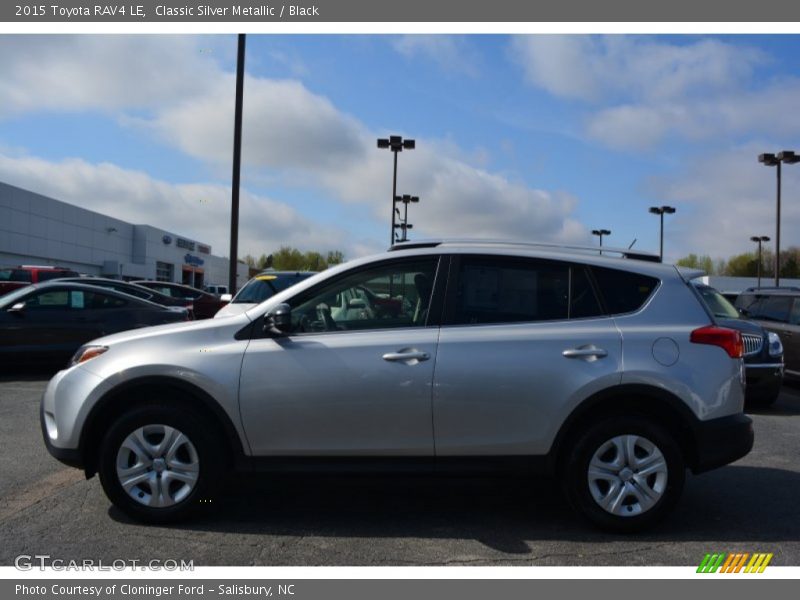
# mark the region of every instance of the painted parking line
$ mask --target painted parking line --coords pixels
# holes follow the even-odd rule
[[[60,470],[37,481],[25,488],[16,492],[5,498],[0,499],[0,522],[4,521],[10,517],[76,483],[85,480],[85,476],[81,470],[69,468]]]

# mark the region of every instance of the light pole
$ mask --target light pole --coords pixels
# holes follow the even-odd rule
[[[246,34],[239,34],[238,39],[234,126],[234,136],[232,180],[231,230],[230,241],[229,293],[235,294],[237,289],[239,209],[241,160],[242,130],[243,96]]]
[[[390,234],[390,246],[394,245],[395,239],[395,204],[397,196],[397,157],[398,153],[404,150],[411,150],[415,148],[415,140],[411,139],[404,139],[400,136],[391,136],[388,138],[379,138],[377,141],[377,147],[381,149],[388,149],[393,152],[394,156],[393,184],[392,193],[391,231]]]
[[[676,212],[676,208],[669,206],[662,206],[660,207],[649,207],[649,213],[660,215],[660,251],[659,255],[662,262],[663,262],[663,249],[664,227],[664,214],[673,214]]]
[[[407,230],[413,228],[413,225],[408,223],[408,207],[410,203],[419,203],[419,197],[406,194],[404,196],[395,196],[395,203],[400,202],[404,203],[404,216],[400,219],[399,209],[395,208],[395,213],[400,221],[401,222],[393,226],[403,231],[399,240],[400,242],[408,241]]]
[[[777,181],[776,190],[776,225],[775,248],[775,287],[779,287],[780,275],[780,237],[781,215],[781,167],[782,163],[793,164],[800,162],[800,156],[797,156],[794,151],[789,151],[785,150],[778,153],[777,155],[772,153],[763,153],[758,156],[758,161],[768,167],[776,167],[776,176]]]
[[[594,236],[599,236],[599,240],[600,254],[602,254],[602,245],[603,235],[607,236],[611,234],[611,231],[606,229],[596,229],[591,231]]]
[[[761,283],[762,256],[762,243],[770,241],[770,238],[767,236],[753,236],[749,239],[752,241],[758,243],[758,254],[757,275],[758,281],[757,288],[760,289]]]

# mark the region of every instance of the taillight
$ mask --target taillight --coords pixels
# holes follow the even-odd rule
[[[718,346],[724,349],[731,358],[741,358],[744,353],[744,346],[741,334],[738,330],[730,329],[711,325],[691,331],[690,339],[691,343],[704,344]]]

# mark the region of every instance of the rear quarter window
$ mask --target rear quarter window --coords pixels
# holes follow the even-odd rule
[[[607,312],[611,314],[621,314],[634,312],[642,307],[659,284],[659,280],[653,277],[621,270],[602,267],[593,267],[592,271],[600,293],[605,303]]]

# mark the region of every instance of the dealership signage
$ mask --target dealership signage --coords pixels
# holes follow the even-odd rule
[[[191,255],[192,254],[188,253],[184,257],[184,262],[187,264],[198,267],[204,265],[204,260],[199,257]]]

